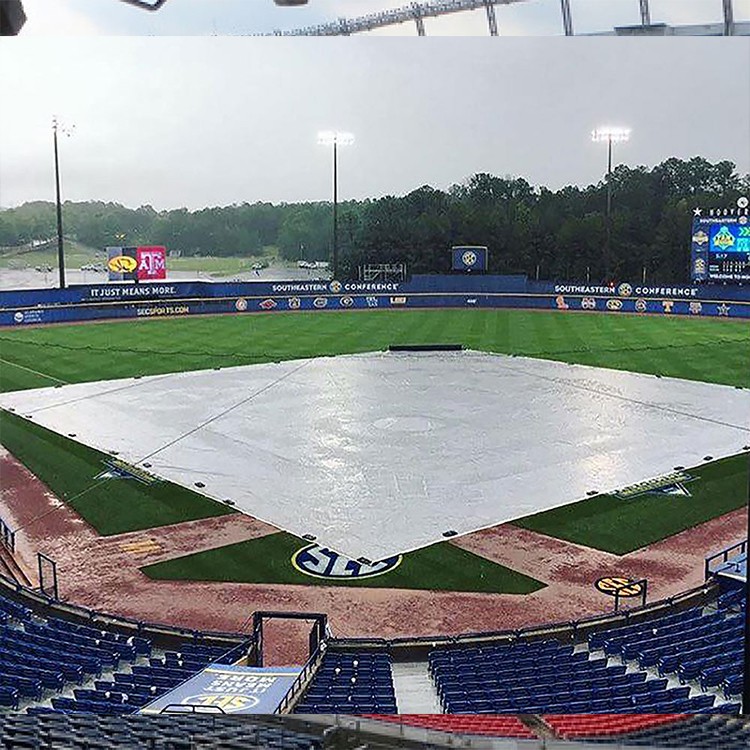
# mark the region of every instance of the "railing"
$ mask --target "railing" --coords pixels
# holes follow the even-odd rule
[[[322,640],[314,652],[310,657],[297,677],[285,695],[275,713],[280,714],[288,713],[292,708],[314,674],[323,658],[326,650],[326,641]]]
[[[554,638],[562,641],[577,642],[590,633],[619,625],[626,625],[651,618],[668,610],[681,609],[705,604],[715,598],[718,588],[715,582],[711,581],[700,586],[662,600],[614,614],[600,615],[575,621],[533,626],[512,630],[504,630],[470,633],[454,636],[430,636],[386,639],[382,638],[360,639],[328,639],[327,648],[339,650],[349,648],[387,650],[395,657],[416,651],[428,651],[435,647],[508,643],[539,640]]]
[[[707,581],[715,571],[711,569],[711,564],[714,560],[721,558],[723,563],[727,563],[730,556],[735,550],[739,550],[738,554],[732,556],[739,556],[746,553],[747,543],[747,539],[743,539],[743,540],[705,559],[704,578]]]
[[[11,529],[9,525],[0,517],[0,541],[11,553],[15,553],[15,531]]]

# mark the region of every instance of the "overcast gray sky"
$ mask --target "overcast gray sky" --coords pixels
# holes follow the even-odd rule
[[[72,40],[23,36],[0,43],[0,68],[4,71],[0,128],[0,205],[7,207],[29,200],[54,198],[50,123],[53,113],[77,128],[60,143],[64,199],[117,201],[130,206],[150,204],[159,209],[264,201],[330,200],[331,152],[315,142],[319,129],[335,128],[354,132],[357,142],[340,153],[340,190],[342,199],[404,193],[426,183],[443,189],[478,171],[522,176],[535,185],[589,184],[600,180],[606,164],[605,145],[590,142],[590,129],[605,123],[632,127],[631,142],[615,148],[615,160],[649,167],[671,156],[733,160],[742,172],[750,171],[750,45],[747,38],[613,39],[609,38],[466,39],[320,39],[196,37],[182,38],[91,37]]]
[[[360,15],[410,4],[410,0],[310,0],[308,6],[299,8],[279,8],[270,0],[171,0],[157,13],[144,12],[115,0],[24,0],[29,18],[24,34],[131,34],[135,35],[198,34],[247,34],[312,25],[342,17]],[[562,32],[559,0],[509,0],[510,4],[496,8],[501,35],[558,34]],[[581,33],[609,30],[616,26],[640,23],[639,0],[571,0],[574,28]],[[652,21],[672,24],[715,23],[722,19],[722,0],[650,0]],[[487,34],[486,18],[483,9],[426,21],[427,34],[446,35]],[[736,20],[750,20],[750,0],[733,0]],[[415,35],[414,23],[398,26],[377,33]]]

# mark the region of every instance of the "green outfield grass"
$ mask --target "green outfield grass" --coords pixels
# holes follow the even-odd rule
[[[55,378],[68,383],[271,361],[302,357],[358,352],[385,348],[388,344],[458,342],[475,349],[516,354],[740,386],[750,387],[750,325],[737,321],[659,317],[500,310],[433,310],[425,311],[373,311],[226,316],[43,327],[0,330],[0,391],[54,384]]]
[[[487,593],[528,594],[545,587],[543,583],[445,542],[405,554],[400,565],[392,571],[376,577],[350,580],[321,579],[306,575],[295,569],[291,562],[292,555],[310,543],[284,532],[280,532],[261,538],[205,551],[155,564],[142,569],[147,576],[154,579],[337,586],[478,592]]]
[[[167,482],[144,484],[134,480],[95,480],[96,476],[107,469],[104,462],[108,456],[4,411],[0,411],[0,441],[59,497],[67,502],[102,535],[111,535],[230,513],[232,509],[189,490]]]
[[[610,495],[600,495],[531,516],[514,522],[518,526],[590,547],[617,554],[625,554],[742,507],[747,503],[748,469],[748,455],[740,455],[688,470],[695,480],[684,484],[691,496],[660,494],[647,494],[627,500]]]

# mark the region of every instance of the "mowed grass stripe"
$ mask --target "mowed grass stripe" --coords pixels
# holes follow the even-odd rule
[[[446,542],[433,545],[404,555],[401,564],[394,570],[372,578],[352,579],[323,579],[303,574],[294,568],[291,561],[293,555],[309,543],[285,532],[279,532],[268,536],[196,553],[144,567],[142,571],[152,579],[333,586],[474,592],[498,594],[528,594],[543,588],[543,583]]]
[[[7,330],[0,333],[3,358],[20,365],[42,370],[63,381],[78,382],[297,358],[381,350],[394,343],[461,343],[470,348],[502,353],[510,353],[748,387],[750,383],[750,325],[725,320],[503,310],[406,310],[223,316]],[[0,384],[4,389],[39,386],[37,380],[4,375]]]

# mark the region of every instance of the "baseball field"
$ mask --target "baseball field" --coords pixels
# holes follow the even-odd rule
[[[43,327],[0,330],[0,389],[6,391],[80,382],[378,350],[391,344],[460,343],[469,348],[750,388],[750,325],[725,320],[524,311],[442,310],[437,311],[374,311],[226,316]],[[498,593],[531,593],[545,584],[446,541],[405,555],[400,566],[376,578],[334,582],[307,577],[290,565],[290,557],[306,543],[284,531],[167,560],[142,568],[153,579],[347,586]],[[63,500],[72,507],[101,535],[114,535],[232,513],[233,509],[171,483],[107,482],[97,479],[107,456],[8,413],[0,411],[0,442]],[[621,556],[736,509],[746,503],[747,457],[741,456],[687,468],[696,481],[690,485],[694,501],[687,505],[675,496],[641,495],[627,501],[608,495],[600,495],[515,522],[519,527]]]

